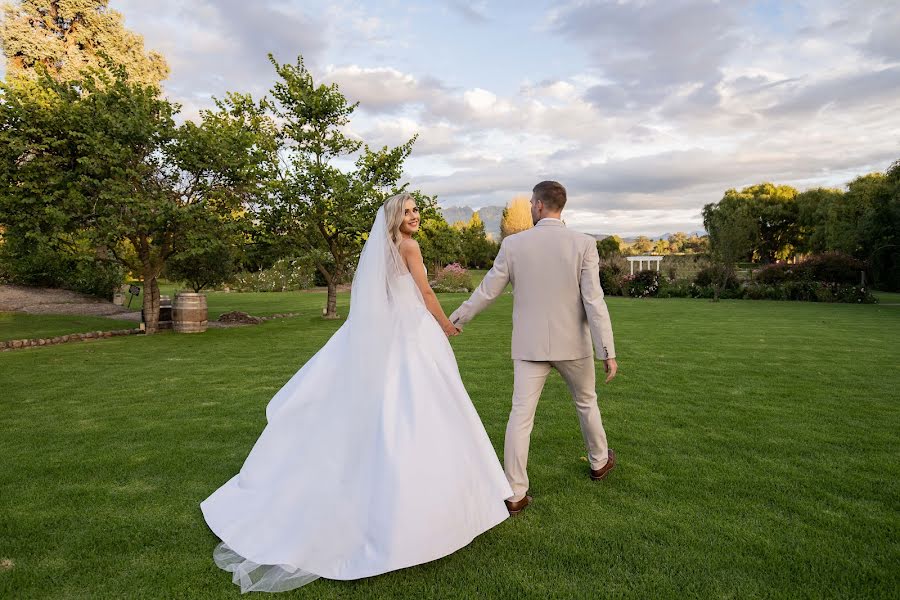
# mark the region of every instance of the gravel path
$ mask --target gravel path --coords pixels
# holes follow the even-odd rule
[[[9,285],[0,285],[0,311],[19,312],[34,314],[50,314],[104,316],[125,320],[132,320],[139,321],[140,313],[98,298],[66,290]]]

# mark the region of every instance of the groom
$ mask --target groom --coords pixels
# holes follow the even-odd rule
[[[543,181],[533,188],[531,210],[534,227],[504,239],[492,268],[470,298],[451,314],[450,322],[461,327],[494,301],[511,282],[514,294],[512,348],[514,379],[512,407],[506,431],[504,451],[504,468],[514,495],[506,501],[510,515],[516,515],[529,506],[527,466],[530,436],[538,401],[551,368],[555,368],[566,381],[578,411],[582,433],[587,446],[592,479],[601,480],[615,467],[615,453],[608,446],[597,403],[593,354],[603,361],[608,383],[617,373],[612,329],[599,278],[599,258],[595,240],[589,236],[567,229],[560,216],[566,202],[566,189],[556,181]]]

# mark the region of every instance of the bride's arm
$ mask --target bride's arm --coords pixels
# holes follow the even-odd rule
[[[426,307],[441,327],[446,335],[451,336],[456,335],[460,332],[450,321],[446,315],[428,281],[420,249],[418,243],[412,239],[408,239],[401,242],[399,250],[414,280],[422,295]]]

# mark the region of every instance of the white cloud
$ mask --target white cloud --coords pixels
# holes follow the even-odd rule
[[[887,0],[805,0],[789,3],[683,0],[577,0],[542,14],[526,3],[507,16],[490,10],[491,4],[447,0],[436,22],[422,7],[397,4],[361,5],[345,0],[321,6],[287,0],[264,0],[250,4],[232,0],[200,0],[196,2],[113,0],[112,6],[125,12],[128,26],[145,35],[148,48],[162,50],[173,68],[167,91],[192,115],[229,89],[264,94],[275,78],[265,52],[291,62],[301,51],[317,80],[337,83],[350,100],[362,102],[348,130],[373,146],[396,145],[420,134],[407,166],[412,184],[450,204],[499,205],[545,178],[561,180],[570,190],[570,224],[575,228],[629,234],[700,228],[699,211],[704,203],[718,201],[725,189],[769,180],[803,187],[840,184],[867,170],[882,170],[899,157],[900,117],[894,106],[900,94],[900,12]],[[439,53],[456,56],[464,45],[491,39],[483,64],[414,54],[416,37],[433,39]],[[491,52],[523,54],[518,71],[492,73]],[[524,33],[511,38],[511,28]]]
[[[371,112],[393,112],[402,110],[405,105],[424,102],[441,91],[440,84],[433,80],[422,81],[414,76],[390,67],[381,67],[367,68],[356,65],[336,66],[329,65],[322,71],[322,78],[338,85],[345,96],[352,101],[359,101],[362,109]]]

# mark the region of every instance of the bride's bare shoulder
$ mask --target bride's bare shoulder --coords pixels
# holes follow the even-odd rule
[[[398,246],[400,253],[404,255],[412,253],[420,252],[419,245],[415,239],[411,238],[406,238],[401,240]]]

